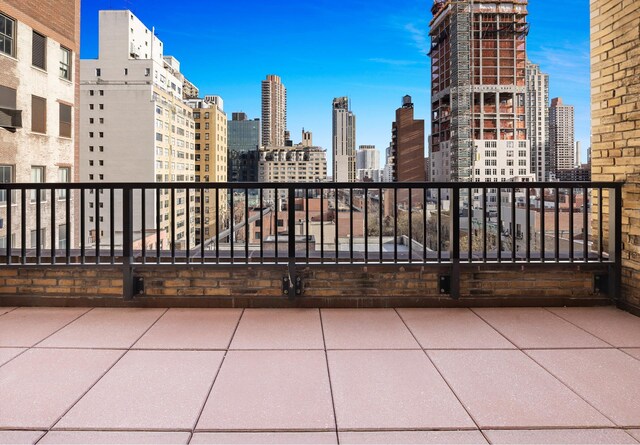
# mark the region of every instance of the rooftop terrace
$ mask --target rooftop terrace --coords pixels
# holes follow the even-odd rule
[[[640,443],[640,318],[611,307],[589,308],[538,308],[436,309],[224,309],[0,308],[0,443],[503,443]]]

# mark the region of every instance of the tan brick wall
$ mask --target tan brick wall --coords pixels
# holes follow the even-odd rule
[[[622,301],[640,309],[640,10],[637,0],[591,0],[591,83],[592,127],[592,181],[626,181],[623,192],[622,238],[623,248]],[[608,205],[605,201],[603,208],[605,215]]]
[[[606,265],[587,268],[565,264],[552,267],[531,265],[499,269],[491,265],[463,268],[461,276],[461,299],[453,300],[449,295],[440,293],[439,274],[450,274],[448,265],[408,266],[377,265],[348,267],[342,266],[315,266],[298,268],[297,272],[304,280],[304,293],[302,297],[290,300],[281,294],[281,281],[287,270],[284,266],[230,267],[146,266],[135,270],[135,275],[144,277],[146,293],[127,304],[122,298],[122,269],[108,266],[76,268],[49,266],[0,270],[0,304],[19,305],[159,306],[228,307],[403,307],[491,306],[496,305],[519,306],[604,304],[608,302],[607,296],[594,291],[594,273],[606,273]]]

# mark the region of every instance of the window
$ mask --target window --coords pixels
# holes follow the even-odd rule
[[[38,231],[36,230],[31,230],[31,248],[36,248],[39,241],[40,246],[40,248],[44,248],[45,238],[45,228],[41,228],[40,233],[39,240],[38,239]]]
[[[41,69],[46,70],[46,37],[40,34],[33,30],[32,39],[32,65],[36,67]]]
[[[0,13],[0,52],[1,52],[13,57],[15,56],[15,21],[4,15]]]
[[[31,183],[45,183],[45,167],[41,166],[31,166]],[[31,202],[36,202],[36,190],[31,190]],[[41,201],[45,200],[45,196],[46,190],[41,190],[40,195]]]
[[[32,132],[46,134],[46,99],[36,96],[32,96],[32,126],[31,128]]]
[[[66,104],[60,103],[59,106],[59,125],[60,137],[71,138],[72,134],[72,120],[71,113],[72,107]]]
[[[94,96],[94,90],[89,90],[89,94],[90,96]]]
[[[60,77],[67,80],[71,80],[72,70],[72,55],[71,50],[61,46],[60,61]]]
[[[58,171],[58,182],[61,183],[69,183],[70,181],[70,168],[68,167],[60,167]],[[67,194],[67,191],[63,189],[59,190],[58,191],[58,199],[65,199]]]
[[[125,76],[128,75],[128,68],[124,68],[124,74]]]
[[[63,224],[58,226],[58,248],[61,249],[65,249],[67,246],[67,228],[66,224]]]
[[[100,110],[104,110],[104,104],[99,104],[99,108]]]
[[[13,165],[0,165],[0,183],[4,184],[13,182]],[[5,204],[7,198],[6,194],[6,190],[0,190],[0,203]]]
[[[95,73],[96,71],[96,76],[99,77],[101,76],[101,68],[96,68]]]

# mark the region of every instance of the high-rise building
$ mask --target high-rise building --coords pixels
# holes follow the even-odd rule
[[[382,175],[380,167],[380,153],[375,147],[375,145],[360,145],[356,153],[356,177],[357,181],[369,181],[380,182],[382,178]]]
[[[287,95],[285,86],[283,85],[279,76],[275,75],[267,75],[265,80],[262,81],[262,144],[266,147],[277,147],[285,145],[285,132],[287,128]]]
[[[203,99],[192,99],[185,101],[193,110],[193,116],[195,127],[195,182],[227,182],[227,117],[224,111],[222,98],[218,96],[208,95]],[[207,189],[202,197],[197,193],[194,199],[197,208],[195,218],[195,242],[198,244],[209,239],[216,234],[216,214],[219,218],[218,229],[221,225],[227,214],[227,195],[226,190],[219,191],[217,199],[215,190]],[[204,203],[199,202],[203,197]],[[201,229],[205,229],[203,235]]]
[[[551,99],[551,106],[549,110],[550,128],[550,146],[552,162],[552,168],[554,173],[558,170],[569,169],[573,168],[575,164],[574,114],[574,107],[570,105],[564,105],[562,99],[559,97]]]
[[[433,18],[430,23],[431,49],[429,53],[431,57],[432,144],[430,156],[435,164],[433,181],[455,181],[519,179],[530,180],[530,152],[526,126],[526,75],[526,38],[529,27],[527,23],[527,0],[508,1],[484,0],[435,0],[432,8]]]
[[[77,179],[79,92],[79,46],[80,0],[53,0],[46,2],[26,2],[22,0],[3,0],[0,4],[0,183],[19,182],[71,182]],[[69,224],[67,224],[64,202],[59,203],[52,218],[52,201],[67,199],[65,191],[55,192],[27,193],[24,226],[26,231],[25,248],[50,248],[53,234],[55,249],[74,245],[73,214],[69,215]],[[14,218],[9,228],[7,217],[7,200],[11,198],[13,212],[19,212],[20,193],[15,192],[10,195],[0,191],[0,248],[22,247],[20,229],[21,218]],[[40,232],[36,228],[36,208],[38,204],[41,216]]]
[[[531,150],[531,163],[532,171],[538,181],[548,181],[551,170],[551,159],[549,135],[549,75],[541,72],[539,65],[527,61],[526,76],[526,108],[527,134],[529,139]]]
[[[229,182],[254,182],[258,181],[258,170],[260,139],[260,118],[249,120],[246,114],[242,112],[234,112],[232,115],[232,120],[228,122],[228,178]]]
[[[426,181],[426,176],[424,168],[425,147],[424,120],[420,120],[414,119],[414,106],[411,100],[411,96],[406,95],[403,98],[401,107],[396,110],[396,119],[392,126],[391,156],[393,160],[392,165],[392,178],[393,182],[411,182]]]
[[[332,125],[332,143],[333,165],[333,180],[336,182],[354,182],[356,179],[356,118],[351,110],[348,97],[333,98]]]
[[[163,43],[135,16],[128,10],[116,11],[110,10],[99,13],[99,55],[97,59],[82,59],[81,64],[81,85],[80,104],[83,110],[80,125],[80,176],[82,181],[95,182],[98,188],[102,182],[190,182],[195,180],[195,128],[192,109],[183,102],[183,77],[178,60],[163,54]],[[155,197],[150,191],[146,201],[145,233],[141,233],[141,206],[134,207],[134,239],[151,247],[156,246],[156,235],[159,230],[162,248],[169,248],[172,229],[176,248],[186,248],[187,237],[194,244],[194,225],[186,224],[187,208],[190,215],[194,214],[193,203],[186,199],[186,190],[175,191],[175,213],[171,211],[171,193],[161,194],[160,214],[156,215]],[[111,242],[109,230],[96,230],[99,221],[94,220],[94,208],[98,205],[99,193],[87,197],[86,203],[87,227],[89,231],[88,244],[99,242],[107,245]],[[121,208],[117,205],[114,209],[115,233],[114,245],[118,246],[122,243]],[[111,209],[105,205],[100,217],[108,222]],[[158,219],[161,226],[155,226]]]

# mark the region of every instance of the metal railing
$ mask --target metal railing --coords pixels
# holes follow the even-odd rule
[[[459,265],[488,263],[503,264],[607,263],[619,281],[621,234],[621,183],[585,182],[557,183],[479,182],[467,183],[77,183],[0,184],[0,260],[5,266],[58,265],[122,265],[130,276],[132,267],[153,264],[217,265],[286,264],[291,268],[300,264],[451,264],[453,276],[459,273]]]

